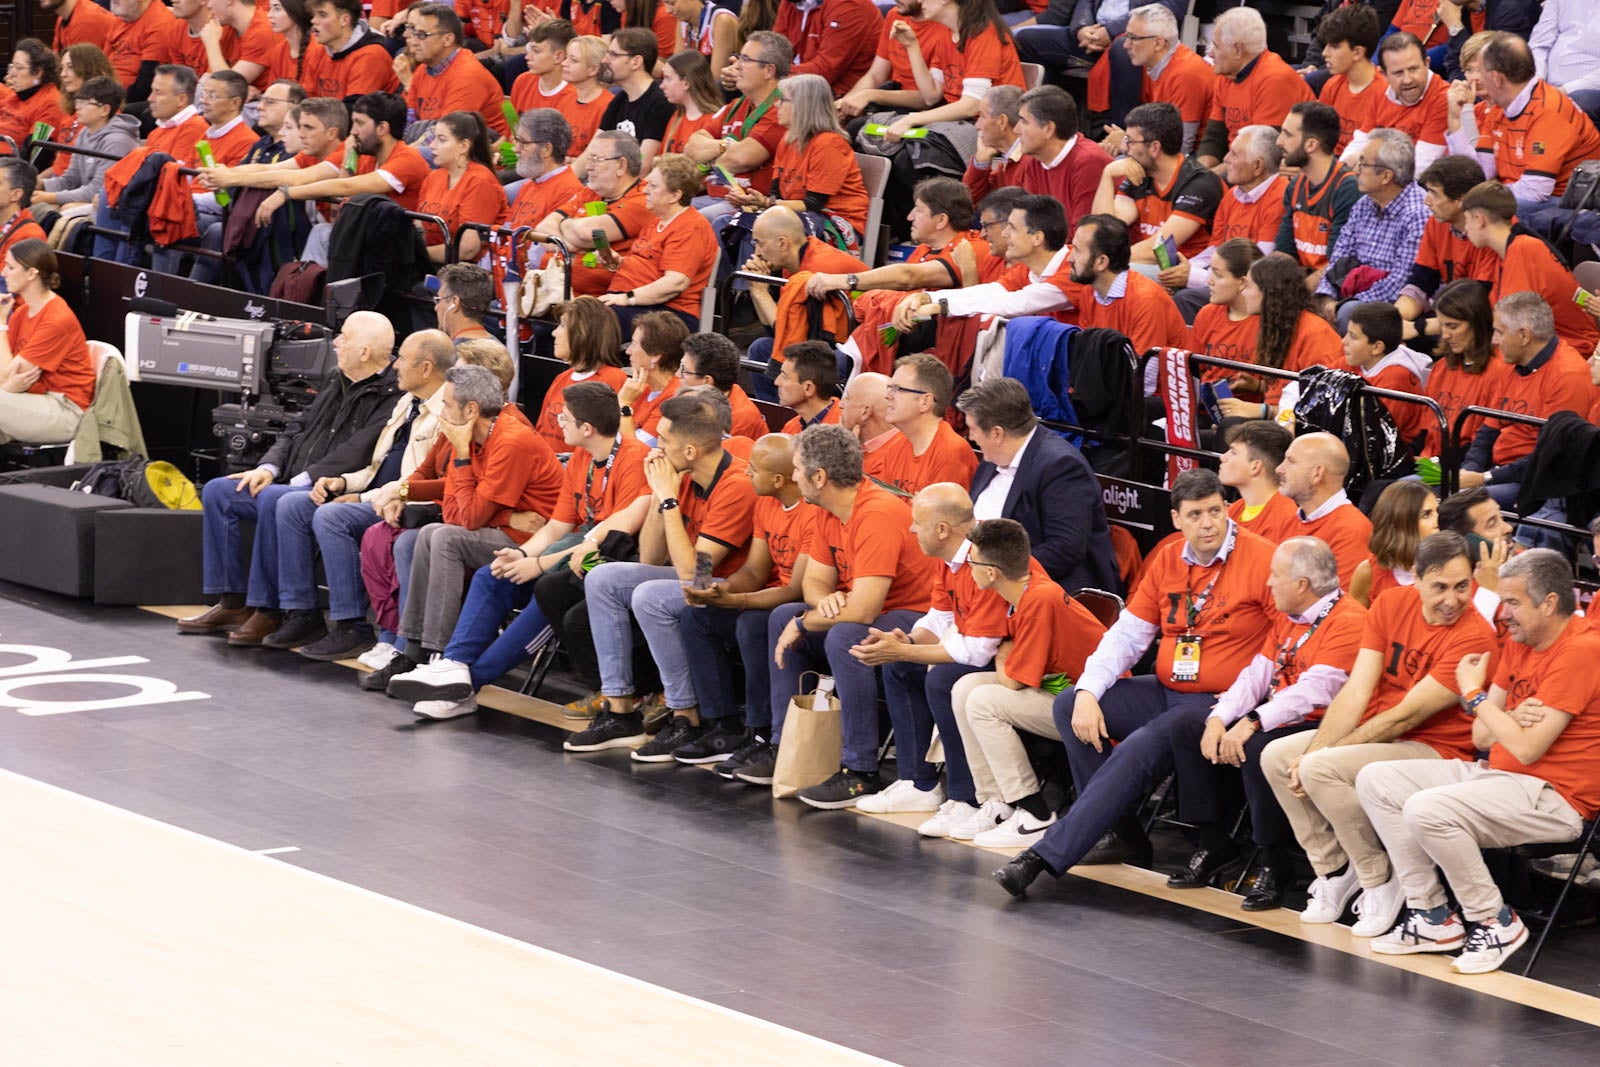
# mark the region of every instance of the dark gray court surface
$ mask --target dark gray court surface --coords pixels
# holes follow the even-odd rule
[[[20,655],[0,653],[0,766],[251,850],[298,846],[279,859],[652,982],[906,1064],[1436,1064],[1594,1064],[1600,1057],[1595,1028],[1196,911],[1076,878],[1040,884],[1029,901],[1014,904],[987,876],[995,858],[848,813],[815,812],[689,768],[634,765],[622,752],[582,759],[561,753],[561,731],[504,715],[415,727],[405,705],[357,690],[351,670],[282,653],[228,650],[221,641],[176,636],[170,621],[132,609],[100,609],[0,585],[0,643],[50,646],[82,659],[140,655],[150,662],[101,669],[165,680],[208,699],[30,717],[15,710],[19,700],[100,700],[132,689],[82,682],[3,688]],[[1600,935],[1572,928],[1548,954],[1539,977],[1598,994]],[[606,1027],[611,1005],[572,1005]],[[738,1063],[738,1049],[708,1050],[708,1061]]]

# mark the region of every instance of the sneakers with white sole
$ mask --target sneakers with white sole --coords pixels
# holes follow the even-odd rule
[[[859,811],[876,814],[907,813],[923,813],[937,811],[945,800],[943,786],[936,784],[932,790],[921,790],[911,780],[897,780],[878,793],[863,797],[855,804]]]
[[[467,664],[437,656],[407,672],[395,675],[389,681],[385,691],[391,698],[413,701],[459,701],[473,693],[470,670]]]
[[[374,670],[378,670],[385,666],[396,652],[395,646],[388,642],[381,642],[356,658],[359,663]]]
[[[1393,955],[1427,953],[1446,953],[1455,951],[1466,943],[1467,933],[1460,916],[1443,905],[1430,911],[1407,907],[1402,919],[1388,932],[1371,940],[1371,947],[1374,952]]]
[[[1391,876],[1389,881],[1378,887],[1363,890],[1353,907],[1359,919],[1351,927],[1352,933],[1357,937],[1374,938],[1392,931],[1398,922],[1405,905],[1405,896],[1397,877]]]
[[[413,705],[412,712],[419,717],[432,720],[445,720],[475,714],[478,709],[475,696],[470,695],[463,699],[455,701],[443,700],[418,701]]]
[[[1056,822],[1056,816],[1053,811],[1043,821],[1022,808],[1016,808],[1008,819],[991,829],[976,834],[972,839],[973,844],[981,847],[1014,848],[1029,848],[1042,837],[1044,830]]]
[[[919,835],[932,838],[940,838],[949,837],[953,828],[975,815],[980,810],[977,806],[958,800],[946,800],[932,817],[918,826]]]
[[[1529,931],[1518,916],[1508,906],[1503,906],[1500,915],[1487,922],[1473,924],[1465,939],[1462,951],[1452,963],[1453,970],[1462,974],[1479,974],[1494,971],[1527,940]]]
[[[1359,878],[1353,867],[1348,865],[1343,874],[1328,876],[1319,876],[1309,886],[1307,906],[1301,913],[1301,921],[1310,924],[1330,924],[1338,921],[1352,900],[1360,891]]]
[[[977,834],[993,828],[1011,817],[1013,810],[1011,806],[999,800],[988,800],[974,810],[966,820],[952,827],[947,836],[956,840],[972,840]]]

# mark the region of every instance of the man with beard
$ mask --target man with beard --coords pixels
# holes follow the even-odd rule
[[[1355,170],[1338,162],[1333,155],[1341,130],[1338,113],[1329,105],[1308,101],[1294,105],[1284,119],[1277,142],[1283,153],[1283,167],[1299,171],[1285,192],[1284,214],[1276,240],[1276,251],[1295,256],[1308,273],[1307,286],[1312,291],[1320,283],[1331,251],[1351,210],[1361,195]]]
[[[517,175],[524,179],[513,203],[504,227],[513,231],[524,226],[534,226],[583,190],[583,184],[565,160],[572,141],[572,128],[560,112],[552,108],[539,108],[522,113],[513,136],[517,154]]]

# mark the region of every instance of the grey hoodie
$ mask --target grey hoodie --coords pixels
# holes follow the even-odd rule
[[[43,184],[45,190],[58,194],[58,204],[92,201],[100,191],[105,173],[116,160],[74,154],[64,175],[45,177]],[[109,154],[119,158],[125,156],[138,145],[138,120],[126,114],[118,114],[111,117],[107,125],[95,132],[84,130],[74,142],[75,146]]]

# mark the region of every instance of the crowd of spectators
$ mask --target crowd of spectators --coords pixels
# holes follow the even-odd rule
[[[1291,64],[1254,8],[1224,9],[1190,47],[1183,3],[1031,2],[1004,16],[992,0],[744,0],[372,5],[349,0],[51,0],[53,39],[18,41],[0,93],[1,441],[67,441],[94,398],[94,362],[59,286],[55,247],[92,219],[94,255],[259,291],[285,262],[328,264],[343,200],[369,193],[414,212],[434,309],[426,330],[358,310],[337,334],[337,373],[255,467],[204,484],[204,588],[218,603],[178,629],[324,660],[360,659],[360,687],[405,700],[428,720],[473,714],[478,692],[557,640],[585,695],[567,705],[575,754],[627,748],[638,762],[705,764],[730,781],[771,785],[792,699],[826,675],[843,721],[838,773],[797,793],[809,806],[924,815],[921,834],[1021,850],[994,875],[1010,893],[1080,863],[1151,862],[1139,805],[1170,774],[1196,846],[1171,886],[1206,886],[1243,856],[1231,817],[1242,794],[1257,858],[1238,888],[1247,911],[1282,907],[1302,849],[1314,873],[1303,923],[1354,922],[1379,953],[1452,952],[1460,973],[1495,970],[1528,936],[1485,868],[1480,847],[1572,839],[1600,807],[1600,642],[1574,600],[1579,547],[1562,501],[1527,492],[1544,467],[1539,426],[1478,414],[1466,422],[1458,493],[1446,499],[1403,469],[1351,499],[1349,442],[1298,422],[1303,371],[1330,367],[1380,390],[1403,457],[1440,457],[1465,407],[1589,426],[1600,411],[1600,298],[1575,280],[1563,195],[1597,180],[1600,38],[1582,3],[1548,0],[1536,20],[1444,0],[1406,4],[1392,26],[1364,2],[1328,7],[1312,54]],[[1017,337],[1048,329],[1116,331],[1139,352],[1173,349],[1253,367],[1150,365],[1151,414],[1198,385],[1218,398],[1202,419],[1215,460],[1170,478],[1172,535],[1140,555],[1108,520],[1091,460],[1037,416],[1032,373],[981,373],[973,352],[998,319]],[[513,400],[501,282],[557,265],[571,279],[545,326],[563,371],[528,412]],[[889,257],[869,227],[878,165],[887,161]],[[743,271],[721,332],[702,318],[707,290]],[[894,736],[896,777],[881,776],[880,692]],[[125,237],[137,188],[151,225]],[[1112,617],[1090,610],[1107,593],[1126,602]]]

